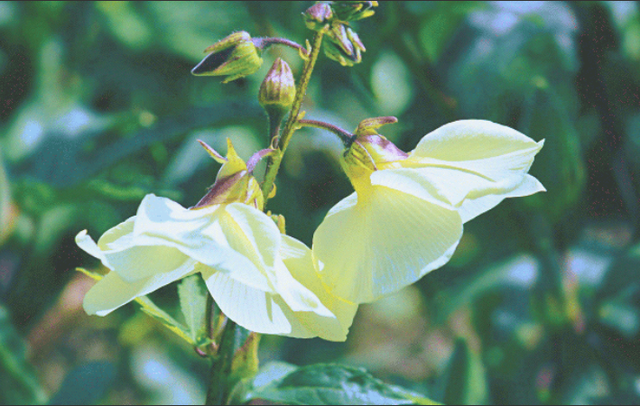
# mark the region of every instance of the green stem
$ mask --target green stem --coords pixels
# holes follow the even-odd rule
[[[230,389],[227,384],[227,379],[231,372],[231,367],[236,348],[236,324],[231,319],[227,319],[227,324],[221,339],[218,355],[218,357],[212,358],[212,363],[209,386],[206,399],[206,405],[220,405],[227,404],[227,401]]]
[[[306,60],[289,117],[283,129],[277,146],[278,148],[277,152],[269,158],[262,187],[262,191],[265,199],[265,207],[280,167],[282,159],[292,135],[296,129],[296,124],[298,123],[301,106],[319,53],[325,29],[316,33],[313,39],[311,52],[307,60]]]

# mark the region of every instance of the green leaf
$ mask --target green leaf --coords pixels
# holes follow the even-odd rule
[[[4,306],[0,305],[0,404],[41,404],[46,403],[47,397],[36,377],[35,371],[31,365],[26,361],[26,349],[23,341],[13,326],[10,321],[8,312]]]
[[[295,369],[285,375],[251,391],[245,400],[262,399],[271,402],[291,404],[344,405],[392,404],[396,405],[415,404],[433,405],[438,403],[423,396],[400,387],[387,384],[369,374],[363,369],[331,364],[316,364]],[[276,375],[283,375],[291,366],[279,365],[266,370]],[[263,373],[256,377],[254,383],[270,381]]]
[[[178,286],[178,292],[181,310],[184,316],[189,332],[191,340],[199,345],[208,342],[207,320],[206,320],[208,292],[200,275],[197,274],[184,278]]]
[[[458,339],[446,373],[446,377],[444,401],[445,404],[487,404],[487,388],[486,373],[479,354],[474,353],[468,346],[463,339]]]
[[[164,324],[167,328],[192,345],[196,345],[196,341],[191,338],[191,331],[153,303],[146,295],[135,299],[136,302],[141,305],[141,310],[148,315]],[[76,270],[96,280],[102,279],[103,275],[78,267]]]

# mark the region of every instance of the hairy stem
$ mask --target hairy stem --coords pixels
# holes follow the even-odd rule
[[[304,127],[311,127],[323,129],[330,131],[339,136],[345,145],[348,146],[352,143],[354,135],[351,133],[335,125],[321,121],[315,120],[299,120],[298,124]]]
[[[282,159],[292,135],[296,129],[296,125],[299,121],[299,116],[302,103],[321,47],[324,30],[315,33],[313,40],[311,52],[304,66],[290,114],[281,134],[277,147],[277,152],[269,158],[262,187],[262,191],[265,199],[265,207],[280,167]]]

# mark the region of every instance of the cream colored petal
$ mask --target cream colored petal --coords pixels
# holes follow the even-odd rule
[[[345,341],[349,328],[353,321],[358,305],[341,299],[329,293],[322,283],[312,261],[311,250],[301,242],[291,237],[282,235],[282,247],[280,251],[284,263],[295,279],[316,295],[321,302],[331,313],[330,317],[320,315],[314,312],[299,312],[295,314],[302,324],[321,338],[332,341]]]
[[[448,209],[415,196],[382,186],[373,186],[368,196],[359,200],[357,205],[349,206],[326,217],[314,234],[313,254],[319,262],[320,277],[333,294],[354,303],[370,302],[380,297],[394,292],[416,281],[428,272],[445,264],[450,258],[462,235],[462,224],[459,214],[454,210]]]
[[[135,220],[135,216],[133,216],[116,226],[111,228],[102,235],[98,241],[97,245],[102,250],[119,249],[128,248],[131,243],[131,237]]]
[[[216,303],[224,314],[239,325],[247,329],[258,333],[283,335],[300,338],[309,338],[316,335],[312,332],[305,328],[298,320],[294,313],[279,295],[268,293],[264,291],[252,288],[230,277],[227,273],[211,270],[202,272],[203,277],[210,292]]]
[[[132,282],[147,278],[156,275],[170,272],[182,266],[185,262],[190,261],[189,257],[176,248],[160,245],[145,246],[143,245],[133,245],[128,248],[120,251],[103,251],[103,255],[105,256],[113,271],[118,273],[121,278],[128,282]]]
[[[445,199],[453,205],[460,206],[464,199],[473,199],[492,194],[503,194],[511,191],[519,185],[533,162],[534,157],[543,145],[543,140],[537,143],[523,134],[508,127],[482,120],[462,120],[445,125],[425,136],[410,154],[408,159],[401,161],[403,167],[417,170],[424,182],[438,191],[439,197]]]
[[[522,183],[517,187],[511,191],[503,194],[488,195],[474,199],[466,199],[458,209],[463,222],[464,223],[493,208],[506,198],[528,196],[540,192],[547,191],[544,187],[537,179],[530,175],[526,175]]]
[[[78,246],[83,250],[94,257],[100,260],[104,266],[111,269],[111,267],[103,253],[98,246],[91,237],[87,234],[87,230],[83,230],[75,236],[75,241]]]
[[[240,241],[233,241],[232,248],[247,255],[250,253],[246,251],[248,249],[258,257],[257,262],[267,267],[271,267],[275,264],[280,246],[281,235],[279,230],[271,218],[270,218],[262,212],[250,206],[240,203],[233,203],[228,205],[225,209],[234,221],[237,228],[229,228],[226,232],[235,236],[237,235],[241,236]]]
[[[235,278],[255,288],[273,292],[272,287],[266,274],[264,260],[272,261],[279,243],[267,243],[272,234],[278,231],[276,226],[265,214],[245,205],[219,205],[189,210],[168,199],[147,195],[141,204],[136,217],[133,236],[136,245],[141,251],[143,246],[171,247],[208,266],[228,272]],[[270,224],[271,230],[266,229]]]
[[[131,283],[125,281],[115,272],[110,272],[87,292],[84,298],[83,306],[86,312],[90,315],[96,314],[100,316],[104,316],[116,309],[128,303],[138,297],[143,296],[179,279],[194,271],[194,267],[197,262],[191,260],[186,262],[181,266],[167,273],[157,275]]]

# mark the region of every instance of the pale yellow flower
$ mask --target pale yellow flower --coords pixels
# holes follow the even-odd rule
[[[104,316],[122,305],[193,273],[200,272],[213,298],[224,314],[240,325],[255,332],[304,338],[318,336],[331,341],[344,341],[358,305],[334,298],[323,286],[314,267],[310,250],[302,243],[281,233],[271,218],[259,210],[247,204],[229,201],[232,190],[251,201],[257,201],[253,193],[235,186],[239,184],[254,184],[255,180],[246,182],[235,176],[247,168],[234,157],[234,151],[221,169],[216,183],[204,200],[215,203],[191,209],[187,209],[168,199],[148,194],[143,200],[135,216],[106,232],[96,243],[83,230],[75,239],[82,249],[102,261],[103,265],[111,270],[85,295],[84,306],[87,313]],[[229,170],[231,165],[239,171]]]
[[[537,142],[511,128],[483,120],[462,120],[445,125],[425,136],[411,153],[404,153],[374,130],[385,122],[384,118],[363,121],[356,132],[357,137],[344,156],[343,167],[356,191],[332,208],[314,234],[313,251],[323,281],[332,293],[355,303],[369,302],[398,290],[416,281],[430,271],[442,266],[450,259],[462,235],[464,223],[499,204],[504,198],[530,195],[545,190],[538,180],[527,174],[536,154],[543,147],[543,141]]]

